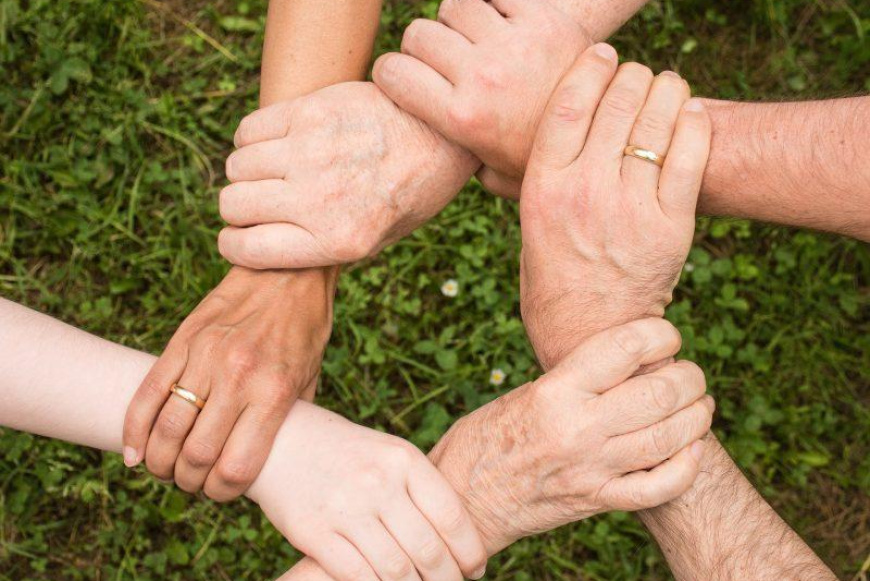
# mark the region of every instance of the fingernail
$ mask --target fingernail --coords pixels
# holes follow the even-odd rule
[[[690,453],[699,463],[703,457],[704,453],[704,446],[705,448],[704,442],[699,440],[693,443],[690,449]]]
[[[594,50],[596,54],[607,60],[613,61],[617,59],[617,54],[615,49],[610,45],[606,43],[599,43],[594,46]]]
[[[123,449],[123,453],[124,463],[128,468],[132,468],[138,464],[140,460],[138,454],[135,449],[129,446],[125,446]]]
[[[669,77],[680,79],[681,77],[676,73],[673,71],[667,70],[660,73],[660,76],[664,76]]]
[[[483,578],[486,572],[486,567],[484,566],[477,570],[471,575],[470,579],[475,580],[477,580]]]
[[[684,110],[694,112],[700,112],[704,111],[704,106],[702,102],[698,99],[692,99],[688,100],[684,106]]]

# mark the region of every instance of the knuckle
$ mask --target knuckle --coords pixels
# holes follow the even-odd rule
[[[145,396],[151,398],[165,398],[169,393],[169,385],[160,378],[149,375],[143,382],[142,387]]]
[[[582,101],[581,87],[574,85],[569,85],[559,89],[559,91],[555,98],[552,111],[555,118],[567,122],[576,122],[586,117],[588,113],[588,108]]]
[[[463,510],[457,506],[453,506],[449,507],[445,507],[441,516],[445,533],[449,535],[453,535],[457,534],[463,530],[466,524],[466,516]]]
[[[672,129],[672,123],[666,118],[659,114],[650,114],[640,116],[636,123],[635,130],[639,133],[645,135],[669,135]]]
[[[479,107],[467,101],[459,99],[448,105],[446,113],[448,122],[456,126],[460,131],[467,132],[473,131],[480,127],[481,123],[479,116]]]
[[[437,569],[443,563],[446,558],[445,548],[442,542],[436,537],[427,537],[421,544],[418,550],[418,557],[422,566],[427,569]]]
[[[670,455],[671,447],[669,432],[665,423],[658,423],[652,427],[650,437],[650,448],[651,454],[658,458]]]
[[[185,437],[190,426],[190,422],[178,412],[168,412],[160,415],[156,428],[157,432],[160,437],[167,440],[178,440]]]
[[[491,91],[505,89],[508,83],[508,75],[506,75],[504,69],[498,66],[490,66],[485,68],[480,68],[473,71],[472,77],[473,83],[485,91]]]
[[[440,5],[438,10],[437,19],[438,21],[445,22],[449,21],[454,15],[457,9],[457,4],[456,0],[443,0]]]
[[[414,570],[413,565],[406,555],[399,552],[392,552],[388,557],[385,566],[385,572],[388,578],[400,580],[408,577]]]
[[[234,489],[247,486],[252,483],[256,475],[255,467],[249,461],[235,460],[229,460],[218,464],[216,468],[218,478],[228,487]]]
[[[223,355],[223,359],[228,367],[237,375],[253,371],[256,367],[258,358],[257,354],[254,349],[242,344],[236,343],[229,347]]]
[[[650,376],[648,379],[652,403],[655,409],[663,413],[668,413],[674,410],[677,406],[679,402],[679,383],[671,380],[663,376]]]
[[[646,340],[642,333],[637,329],[632,326],[625,326],[617,328],[613,333],[612,338],[613,343],[622,353],[631,357],[635,357],[639,356],[645,351],[646,345]]]
[[[182,451],[182,457],[187,464],[194,468],[204,468],[212,466],[216,461],[219,455],[219,449],[211,443],[199,440],[187,441]]]
[[[602,105],[611,115],[623,117],[624,116],[634,115],[638,105],[638,101],[637,97],[632,89],[624,87],[619,87],[609,91],[605,97]]]

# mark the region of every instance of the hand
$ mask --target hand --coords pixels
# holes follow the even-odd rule
[[[690,362],[670,363],[646,375],[631,377],[644,365],[671,358],[680,348],[680,335],[671,324],[661,319],[645,319],[604,331],[588,339],[553,370],[534,382],[516,389],[458,421],[439,442],[430,457],[464,502],[484,540],[488,555],[493,555],[519,538],[610,510],[636,510],[652,507],[676,498],[690,488],[698,474],[705,444],[700,440],[709,430],[714,409],[713,399],[704,395],[706,387],[703,371]],[[280,581],[319,581],[331,578],[309,560],[303,560]],[[330,563],[322,558],[318,562],[325,567]]]
[[[326,410],[300,402],[293,409],[275,441],[274,450],[248,496],[258,503],[272,523],[294,546],[320,563],[338,581],[394,580],[460,581],[464,576],[481,577],[487,560],[483,544],[459,497],[422,452],[404,440],[356,425]]]
[[[528,334],[545,370],[585,337],[604,328],[642,317],[663,315],[693,240],[696,203],[709,150],[711,132],[710,121],[699,100],[689,100],[689,86],[675,73],[665,72],[654,79],[648,68],[631,62],[618,68],[616,54],[608,45],[597,45],[584,52],[553,94],[539,129],[523,185],[520,209],[523,243],[521,262],[521,309]],[[666,156],[663,169],[650,162],[622,154],[630,143]]]
[[[517,198],[537,126],[552,91],[580,52],[591,44],[588,36],[571,18],[547,0],[532,2],[521,0],[444,0],[440,5],[439,22],[424,19],[412,22],[405,31],[400,54],[385,54],[375,64],[373,77],[377,85],[401,107],[456,143],[474,153],[487,167],[478,174],[485,187],[500,195]]]
[[[124,427],[124,458],[129,467],[143,461],[156,477],[174,481],[182,489],[192,493],[203,489],[212,500],[227,501],[243,493],[257,476],[269,452],[274,436],[297,397],[312,398],[323,352],[331,330],[332,304],[336,273],[306,272],[257,272],[235,267],[185,320],[139,388],[128,409]],[[202,411],[178,397],[170,395],[170,387],[177,383],[207,401]]]
[[[262,109],[243,119],[235,137],[238,148],[227,160],[227,176],[233,183],[221,192],[220,208],[223,218],[231,225],[220,233],[219,250],[230,262],[252,268],[299,268],[349,263],[374,255],[383,247],[403,237],[440,211],[458,192],[479,164],[474,158],[398,108],[372,83],[346,83],[325,88],[308,96]]]
[[[706,387],[703,371],[689,361],[671,362],[647,374],[632,377],[643,366],[671,358],[680,348],[680,337],[674,326],[661,319],[645,319],[612,328],[590,337],[554,369],[532,383],[516,389],[455,423],[429,456],[463,498],[492,555],[517,539],[611,510],[632,511],[652,507],[674,499],[690,488],[698,473],[704,445],[701,439],[709,431],[715,406],[711,397],[704,395]]]

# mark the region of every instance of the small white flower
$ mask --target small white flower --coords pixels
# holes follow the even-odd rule
[[[692,263],[687,262],[684,266],[684,270],[687,272],[691,272],[694,271],[695,267]]]
[[[441,291],[444,296],[452,298],[457,296],[459,291],[459,285],[457,281],[453,279],[449,279],[443,283],[441,287]]]
[[[496,368],[491,371],[490,377],[489,381],[491,385],[498,386],[504,383],[506,376],[505,372],[501,368]]]

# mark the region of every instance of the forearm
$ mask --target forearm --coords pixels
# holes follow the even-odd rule
[[[779,516],[756,491],[712,434],[707,440],[706,452],[700,475],[691,490],[678,499],[657,508],[641,512],[641,519],[657,539],[677,581],[691,581],[702,579],[712,581],[734,581],[748,579],[755,581],[779,581],[783,579],[812,581],[835,580],[835,576],[804,542]]]
[[[102,339],[10,301],[0,298],[0,391],[0,426],[27,432],[116,453],[121,453],[123,422],[127,407],[137,388],[155,360],[154,356]],[[299,440],[299,434],[292,435],[308,424],[319,414],[326,412],[307,402],[297,402],[278,434],[278,440]],[[258,489],[256,481],[251,489],[252,493]],[[284,461],[270,457],[270,461]]]
[[[713,124],[713,142],[699,203],[699,211],[706,214],[734,216],[835,232],[870,241],[870,151],[863,141],[870,122],[870,97],[853,98],[797,103],[740,103],[706,100]]]
[[[648,2],[648,0],[552,0],[554,4],[567,14],[582,27],[592,41],[601,41],[605,40],[618,29]]]

